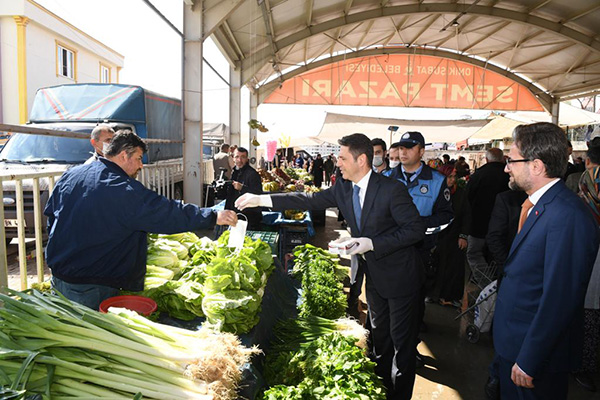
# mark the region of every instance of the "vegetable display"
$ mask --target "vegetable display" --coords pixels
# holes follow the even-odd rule
[[[270,369],[266,370],[265,377],[272,386],[263,393],[263,400],[343,399],[382,400],[386,398],[382,382],[375,374],[374,369],[375,364],[367,358],[363,350],[353,344],[355,339],[335,332],[319,337],[297,351],[283,352],[278,353],[275,359],[270,361]]]
[[[270,245],[259,239],[255,240],[245,237],[244,245],[239,251],[227,247],[229,236],[228,230],[218,239],[215,258],[206,267],[206,279],[204,283],[202,307],[208,322],[222,331],[237,333],[245,333],[251,330],[258,322],[261,302],[268,277],[274,268]]]
[[[246,236],[243,248],[236,250],[228,247],[229,231],[226,231],[216,242],[206,238],[199,239],[196,235],[187,233],[174,235],[151,235],[148,248],[148,263],[144,291],[137,294],[152,298],[157,304],[159,311],[167,313],[172,317],[187,321],[206,316],[208,323],[218,330],[235,333],[247,333],[258,323],[262,296],[268,278],[274,267],[271,249],[268,244],[259,239],[253,240]],[[150,265],[151,261],[159,265]]]
[[[312,193],[320,191],[320,189],[310,185],[314,179],[312,175],[302,168],[291,168],[287,167],[285,171],[280,168],[273,168],[271,171],[267,170],[259,169],[258,172],[261,177],[263,191],[268,192],[276,192],[282,190],[286,192],[296,192],[296,191]]]
[[[125,309],[109,308],[110,314],[103,314],[56,296],[42,294],[35,291],[27,293],[8,290],[11,296],[0,294],[3,305],[0,309],[0,381],[5,390],[16,395],[40,395],[44,398],[61,399],[67,398],[122,399],[140,398],[174,400],[182,399],[232,399],[236,397],[235,389],[241,378],[240,368],[256,350],[243,347],[234,335],[217,333],[204,329],[195,332],[158,324]]]
[[[348,274],[348,270],[337,263],[339,259],[334,257],[331,253],[311,245],[308,244],[294,248],[294,267],[293,272],[294,276],[301,280],[302,288],[302,301],[299,307],[301,316],[316,316],[331,319],[336,319],[344,316],[347,304],[346,296],[343,291],[342,281]]]

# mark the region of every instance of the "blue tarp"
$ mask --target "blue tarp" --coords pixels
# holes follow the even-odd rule
[[[183,141],[183,132],[181,122],[181,101],[152,92],[138,86],[118,84],[91,84],[71,84],[42,88],[37,91],[30,115],[30,123],[55,123],[90,122],[97,123],[104,122],[133,125],[136,134],[142,138]],[[147,157],[148,162],[182,157],[182,143],[150,143]]]

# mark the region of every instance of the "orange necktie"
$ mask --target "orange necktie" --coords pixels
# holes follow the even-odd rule
[[[523,203],[522,205],[519,222],[518,228],[518,232],[520,232],[527,218],[529,210],[533,207],[533,203],[527,198]]]

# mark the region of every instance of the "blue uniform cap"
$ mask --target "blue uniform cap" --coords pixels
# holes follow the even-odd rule
[[[423,136],[420,132],[413,131],[411,132],[407,132],[402,135],[398,144],[403,147],[410,148],[414,147],[415,145],[420,144],[424,149],[425,145],[425,140]]]

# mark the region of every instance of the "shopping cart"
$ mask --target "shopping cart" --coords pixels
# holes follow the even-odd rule
[[[497,295],[497,277],[498,269],[496,264],[493,262],[489,264],[480,264],[474,267],[470,265],[471,275],[465,287],[463,299],[463,303],[467,307],[454,319],[466,318],[468,322],[466,326],[466,334],[467,340],[471,343],[478,343],[481,333],[489,332],[491,328]]]

